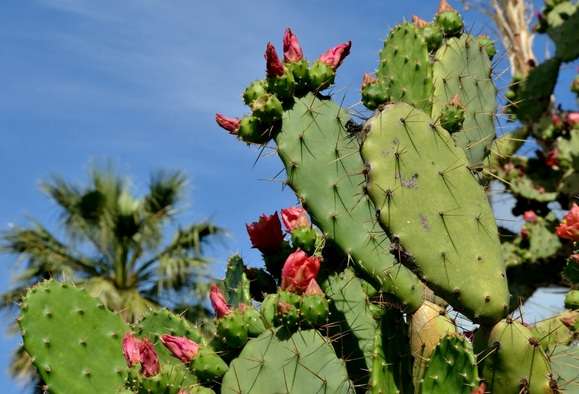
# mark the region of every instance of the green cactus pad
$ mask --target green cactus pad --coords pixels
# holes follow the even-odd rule
[[[367,190],[378,210],[379,219],[384,227],[412,255],[413,260],[404,263],[412,267],[437,293],[467,316],[476,320],[497,321],[506,313],[508,302],[508,292],[497,229],[493,214],[485,193],[467,167],[468,162],[463,151],[454,145],[450,136],[445,130],[434,124],[425,113],[404,103],[390,105],[368,122],[369,130],[362,148],[362,155],[369,166]]]
[[[495,136],[495,114],[497,109],[496,98],[496,89],[491,78],[492,68],[484,46],[480,45],[477,38],[469,35],[463,35],[459,38],[453,38],[447,41],[436,53],[433,68],[433,81],[434,89],[432,111],[432,119],[438,119],[454,96],[457,94],[464,108],[465,116],[461,131],[452,134],[457,145],[464,149],[471,165],[480,165],[489,152]]]
[[[387,86],[391,102],[403,101],[429,112],[431,107],[432,85],[432,68],[429,58],[427,44],[424,37],[419,28],[411,23],[404,23],[395,27],[388,36],[380,53],[380,63],[376,72],[376,77]]]
[[[282,131],[276,138],[279,153],[284,163],[288,177],[288,183],[296,193],[316,224],[321,228],[325,236],[334,241],[353,262],[360,269],[386,292],[397,296],[410,312],[418,308],[422,299],[422,285],[414,274],[397,262],[389,252],[390,242],[375,219],[371,201],[364,193],[364,165],[359,154],[359,147],[355,137],[348,135],[345,124],[348,119],[346,111],[330,101],[320,101],[311,94],[297,101],[293,109],[285,114]]]
[[[55,281],[47,281],[30,289],[21,306],[22,313],[19,322],[26,350],[32,357],[39,373],[51,393],[118,393],[126,380],[128,369],[123,356],[121,343],[123,336],[129,329],[120,317],[109,311],[95,299],[91,297],[83,290]]]
[[[235,307],[239,306],[240,304],[251,305],[250,283],[245,273],[245,266],[242,258],[238,255],[234,255],[229,258],[228,261],[226,274],[224,282],[224,287],[226,294],[226,298],[229,304]]]
[[[487,344],[489,352],[482,356],[482,376],[488,384],[488,389],[494,394],[507,394],[523,392],[531,394],[539,394],[550,393],[550,369],[549,364],[537,338],[533,337],[529,328],[518,322],[507,319],[501,321],[494,326],[490,332]]]
[[[465,338],[458,336],[447,336],[438,344],[431,356],[425,371],[421,387],[421,394],[436,394],[459,393],[469,394],[478,386],[479,382],[476,360],[470,345]]]
[[[559,346],[554,349],[549,358],[550,360],[553,376],[557,383],[558,388],[564,393],[574,394],[579,392],[579,346],[577,344],[569,346]]]
[[[565,311],[558,315],[538,322],[534,325],[531,328],[533,335],[540,341],[541,345],[545,351],[555,348],[562,345],[570,345],[575,339],[579,339],[579,332],[576,331],[579,329],[579,311]]]
[[[548,26],[547,33],[556,45],[556,56],[566,62],[574,61],[579,55],[579,36],[577,33],[579,30],[579,6],[570,1],[566,1],[556,6],[548,13],[547,18]]]
[[[393,374],[390,370],[392,363],[386,363],[379,325],[375,318],[369,301],[363,288],[363,281],[357,277],[351,269],[347,268],[343,272],[331,274],[320,283],[327,297],[331,300],[332,322],[335,322],[336,334],[340,339],[335,345],[337,351],[343,352],[347,360],[347,367],[350,375],[356,384],[363,385],[367,384],[375,390],[383,389],[387,392],[395,392],[397,388],[394,382]]]
[[[231,364],[228,371],[223,378],[221,390],[222,394],[231,393],[239,394],[244,393],[261,394],[284,393],[354,393],[354,388],[348,377],[344,361],[337,358],[331,345],[328,340],[315,330],[298,331],[287,339],[279,339],[273,331],[268,331],[257,338],[250,340],[241,353]]]

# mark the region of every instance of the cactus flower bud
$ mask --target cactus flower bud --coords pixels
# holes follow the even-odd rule
[[[290,28],[287,28],[284,35],[283,40],[284,62],[291,63],[300,61],[304,58],[302,49],[297,38]]]
[[[548,151],[547,156],[545,160],[545,164],[550,167],[555,169],[558,165],[558,160],[559,152],[557,148],[551,149],[553,150]]]
[[[146,339],[141,341],[139,348],[141,360],[141,373],[146,377],[151,377],[157,375],[160,371],[160,365],[159,360],[153,345]]]
[[[160,339],[164,346],[171,352],[173,356],[177,358],[185,364],[189,364],[193,358],[195,358],[198,353],[199,349],[199,345],[195,342],[185,337],[168,335],[162,335]]]
[[[567,114],[566,119],[565,119],[568,124],[573,127],[574,126],[578,124],[579,124],[579,112],[571,112]]]
[[[270,254],[279,249],[283,240],[283,234],[281,228],[281,224],[276,211],[273,215],[268,215],[262,214],[257,222],[245,225],[253,247],[258,249],[265,254]]]
[[[377,79],[374,75],[367,73],[366,72],[363,76],[362,85],[362,89],[363,89],[369,85],[370,85],[376,82],[377,80]]]
[[[538,218],[535,212],[531,210],[527,210],[529,211],[525,211],[523,215],[523,219],[527,222],[531,223],[535,223],[536,222]]]
[[[319,258],[313,256],[309,256],[302,250],[298,249],[298,250],[289,255],[284,264],[282,271],[282,289],[301,294],[306,290],[311,280],[315,279],[319,271],[320,266],[320,262]]]
[[[264,56],[266,60],[266,73],[268,77],[281,77],[284,73],[284,66],[280,60],[277,54],[276,50],[274,46],[271,42],[267,43],[266,51]]]
[[[415,15],[413,16],[412,17],[412,22],[416,27],[420,29],[424,28],[430,24],[425,20]]]
[[[304,293],[304,295],[324,295],[323,291],[322,290],[317,282],[314,277],[314,279],[310,280],[310,281]]]
[[[128,366],[130,367],[141,362],[141,358],[140,349],[141,340],[134,336],[131,332],[127,332],[124,336],[122,340],[122,348],[124,356]]]
[[[347,41],[332,48],[328,49],[325,53],[320,56],[319,60],[329,66],[334,70],[338,68],[341,64],[345,57],[349,55],[351,47],[351,41]]]
[[[217,113],[215,119],[216,117],[216,121],[223,129],[228,130],[230,134],[235,134],[239,131],[240,125],[240,119],[231,117],[227,117],[219,113]]]
[[[301,207],[292,207],[288,208],[282,209],[281,214],[283,223],[287,231],[290,232],[296,229],[300,228],[309,227],[310,223],[305,210]]]
[[[572,207],[563,219],[562,221],[556,229],[556,234],[561,238],[570,240],[575,242],[579,241],[579,205],[573,203]]]
[[[210,293],[210,300],[214,310],[216,314],[219,318],[223,317],[231,313],[231,309],[225,299],[225,297],[218,286],[212,283]]]
[[[480,385],[472,390],[471,394],[484,394],[487,392],[486,389],[486,384],[483,382],[481,382]]]
[[[452,12],[456,10],[449,4],[447,0],[440,0],[439,5],[437,12],[438,13],[448,12]]]

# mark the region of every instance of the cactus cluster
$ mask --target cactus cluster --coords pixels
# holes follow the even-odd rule
[[[561,221],[547,205],[554,201],[567,207],[577,191],[579,150],[576,113],[559,111],[541,127],[521,126],[556,153],[549,157],[510,157],[517,150],[504,138],[495,139],[495,123],[497,104],[491,61],[496,52],[492,39],[465,33],[461,15],[443,0],[431,24],[419,18],[393,28],[384,44],[375,76],[364,75],[361,99],[371,113],[362,125],[355,122],[346,109],[321,93],[333,84],[336,71],[351,49],[349,41],[328,50],[316,61],[308,63],[295,34],[289,29],[284,33],[282,61],[271,42],[266,46],[266,78],[251,83],[242,95],[252,113],[240,119],[217,114],[216,122],[245,143],[262,145],[274,142],[299,205],[260,218],[246,227],[253,247],[262,253],[265,268],[247,268],[240,256],[230,257],[224,282],[212,284],[209,297],[217,318],[211,324],[199,328],[166,310],[155,310],[130,327],[79,289],[52,280],[31,289],[23,301],[20,322],[24,343],[49,391],[56,393],[307,393],[540,393],[577,392],[577,358],[579,254],[574,248],[579,240],[579,206],[574,205]],[[555,62],[537,67],[508,93],[523,98],[511,111],[523,122],[545,113],[544,100],[561,63],[575,56],[566,31],[576,24],[574,13],[564,17],[560,1],[551,5],[547,31],[558,46]],[[570,289],[566,302],[569,311],[531,326],[513,318],[512,310],[548,277],[540,270],[549,263]],[[508,181],[525,221],[522,231],[506,240],[501,237],[485,189],[488,174]],[[498,148],[511,149],[509,157],[496,156]],[[547,160],[555,176],[544,174]],[[564,263],[553,264],[553,256],[563,256]],[[470,324],[457,324],[457,312]]]

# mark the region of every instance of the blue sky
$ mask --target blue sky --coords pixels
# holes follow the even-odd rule
[[[349,39],[353,41],[352,53],[342,66],[337,81],[339,94],[345,94],[349,103],[357,102],[362,72],[373,71],[377,63],[377,55],[388,28],[415,13],[429,20],[437,5],[435,0],[382,1],[238,1],[134,0],[4,0],[0,14],[0,131],[0,181],[3,186],[0,199],[0,230],[14,224],[25,224],[30,216],[53,228],[58,225],[58,211],[38,189],[38,182],[56,173],[74,182],[83,183],[91,163],[111,160],[122,173],[132,177],[136,192],[144,189],[151,171],[159,169],[183,169],[189,177],[187,204],[183,208],[182,223],[208,218],[231,231],[226,246],[214,249],[216,276],[222,274],[224,258],[237,250],[252,264],[259,263],[258,255],[250,249],[244,225],[265,212],[270,212],[295,203],[295,197],[278,183],[266,181],[283,168],[276,156],[265,157],[254,166],[257,150],[248,148],[218,128],[214,122],[214,112],[240,116],[247,111],[240,98],[242,90],[252,80],[262,78],[264,69],[263,52],[267,41],[272,40],[280,49],[283,30],[290,25],[299,37],[308,58],[313,59],[329,47]],[[3,393],[17,393],[21,390],[6,374],[9,356],[18,339],[0,335],[0,385]],[[5,289],[9,284],[14,258],[0,255],[0,288]],[[490,32],[489,20],[474,12],[466,16],[474,32]]]

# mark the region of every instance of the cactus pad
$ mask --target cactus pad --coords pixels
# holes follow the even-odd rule
[[[433,81],[434,89],[432,111],[432,118],[437,120],[454,97],[458,97],[464,108],[464,120],[461,131],[452,134],[455,141],[465,152],[471,164],[480,165],[489,152],[495,136],[496,90],[491,78],[491,64],[484,47],[480,45],[477,38],[468,35],[464,35],[459,38],[453,38],[447,41],[436,53],[433,68]]]
[[[367,190],[375,205],[382,225],[412,256],[413,260],[405,263],[414,268],[420,277],[424,280],[448,302],[471,318],[496,321],[506,313],[508,302],[508,292],[497,229],[493,214],[485,193],[467,167],[468,162],[463,151],[454,145],[449,134],[433,122],[423,112],[404,103],[389,105],[369,121],[369,130],[362,148],[362,154],[368,165],[368,177]]]
[[[122,354],[121,341],[123,336],[129,329],[120,317],[109,311],[95,299],[91,297],[83,290],[54,281],[47,281],[31,289],[23,300],[21,317],[19,321],[26,351],[31,355],[42,378],[46,383],[50,392],[59,393],[116,393],[121,389],[127,376],[127,366]]]
[[[427,44],[424,37],[419,28],[411,23],[403,23],[393,29],[384,43],[384,47],[380,53],[380,63],[376,73],[379,80],[387,86],[391,101],[396,102],[403,101],[429,112],[431,107],[432,83],[432,68],[429,58]]]
[[[359,145],[353,136],[348,135],[345,124],[348,119],[346,111],[330,101],[320,101],[311,94],[296,102],[293,109],[285,114],[282,131],[276,138],[279,153],[284,163],[288,177],[288,183],[294,190],[314,221],[322,230],[326,236],[336,242],[345,254],[386,292],[395,295],[412,311],[418,308],[422,300],[421,285],[416,276],[396,261],[389,251],[390,242],[375,219],[372,203],[364,193],[364,165],[359,154]]]
[[[250,393],[254,394],[285,393],[353,393],[354,389],[348,377],[344,361],[337,358],[330,343],[315,330],[298,331],[289,338],[279,339],[273,331],[266,332],[257,338],[250,340],[241,353],[232,363],[222,382],[222,393]]]

